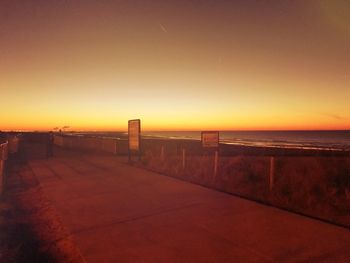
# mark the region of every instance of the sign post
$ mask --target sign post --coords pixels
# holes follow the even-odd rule
[[[216,178],[217,174],[218,162],[218,158],[219,138],[219,132],[217,131],[202,131],[201,134],[201,138],[202,148],[208,150],[214,151],[214,178]]]
[[[131,160],[131,156],[136,154],[136,156],[137,154],[140,161],[141,157],[141,152],[140,148],[141,140],[141,123],[140,119],[136,119],[132,120],[129,120],[128,123],[128,145],[129,151],[128,149],[129,155],[129,163]]]

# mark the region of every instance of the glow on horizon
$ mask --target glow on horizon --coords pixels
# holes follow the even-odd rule
[[[220,1],[197,4],[193,2],[149,1],[137,3],[101,1],[87,4],[83,2],[69,3],[57,1],[18,5],[13,1],[6,4],[0,3],[0,12],[6,12],[7,16],[0,15],[0,68],[1,108],[7,110],[0,115],[0,130],[51,130],[55,127],[70,126],[72,130],[126,130],[128,119],[141,118],[143,130],[279,130],[350,129],[350,108],[348,104],[350,97],[350,22],[349,18],[350,4],[345,1],[326,1],[291,3],[252,3]]]

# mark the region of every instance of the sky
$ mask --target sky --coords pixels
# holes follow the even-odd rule
[[[350,129],[350,1],[343,0],[315,1],[233,1],[155,0],[151,1],[121,0],[40,0],[36,1],[0,0],[0,95],[1,101],[0,130],[51,130],[56,127],[69,126],[71,130],[127,130],[127,120],[141,118],[143,130],[279,130]]]

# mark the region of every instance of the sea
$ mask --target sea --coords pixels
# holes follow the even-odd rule
[[[346,130],[338,131],[334,130],[328,131],[323,130],[321,131],[220,131],[220,143],[243,146],[269,147],[303,149],[313,149],[345,151],[350,151],[350,130]],[[201,136],[201,131],[142,131],[142,137],[146,139],[151,138],[171,139],[174,140],[179,139],[196,140],[200,140]],[[123,132],[84,132],[79,135],[87,135],[87,134],[99,137],[117,138],[122,139],[127,137],[127,133]]]

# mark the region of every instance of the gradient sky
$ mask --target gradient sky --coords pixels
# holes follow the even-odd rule
[[[83,0],[79,1],[49,0],[34,1],[0,0],[0,76],[1,102],[0,129],[30,129],[46,130],[67,125],[74,130],[127,130],[127,119],[141,118],[145,130],[266,129],[350,129],[350,1],[228,1],[193,1],[169,0],[151,1]]]

